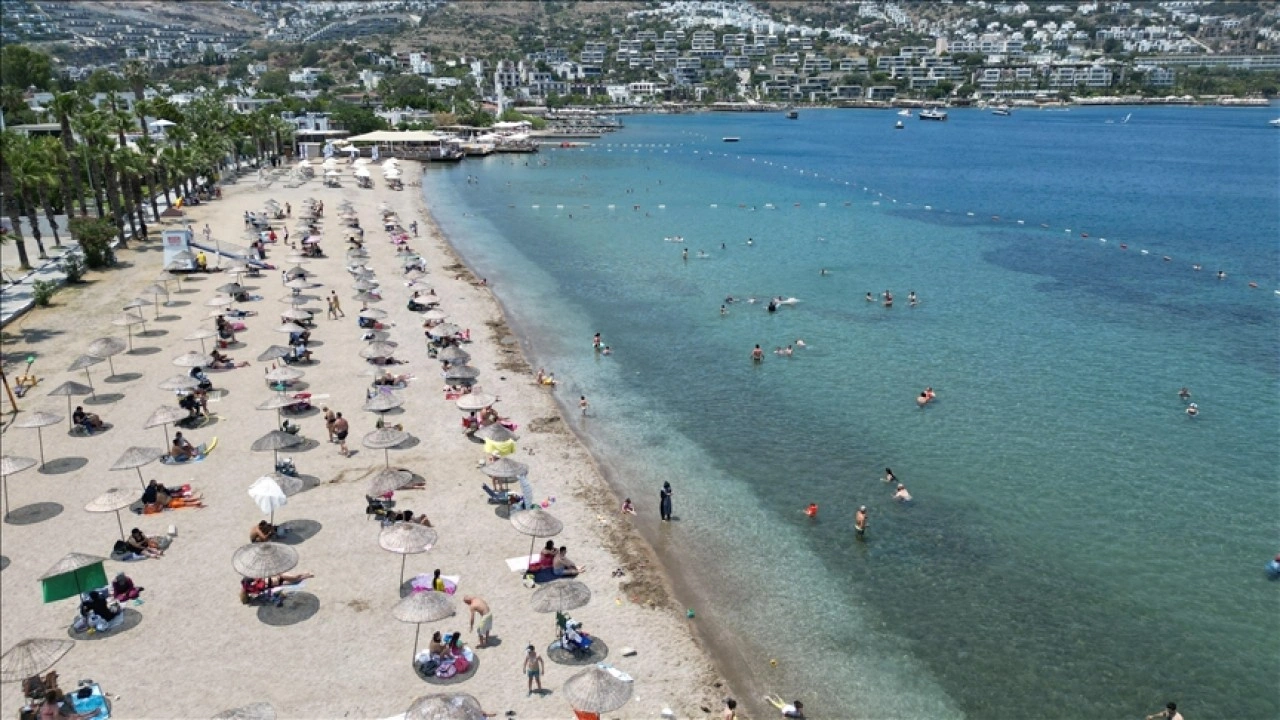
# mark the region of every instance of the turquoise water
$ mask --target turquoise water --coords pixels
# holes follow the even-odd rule
[[[972,111],[894,131],[892,113],[806,110],[796,122],[772,114],[629,117],[626,129],[590,146],[427,168],[422,189],[459,252],[491,282],[529,346],[533,362],[555,372],[565,404],[587,395],[593,412],[579,424],[621,492],[636,499],[642,529],[672,566],[679,593],[741,693],[799,696],[815,717],[1141,717],[1174,698],[1189,717],[1272,718],[1280,715],[1280,603],[1262,568],[1280,547],[1274,513],[1280,455],[1280,245],[1280,133],[1265,126],[1274,111],[1238,109],[1140,109],[1123,125],[1124,111],[1076,109],[998,117]],[[657,523],[656,491],[665,479],[674,485],[676,523]],[[910,506],[897,505],[880,477],[889,465],[916,497]],[[770,350],[802,338],[808,346],[753,366],[747,358],[754,343]],[[872,519],[865,543],[851,536],[851,511],[865,503]],[[1202,412],[1189,420],[1176,391],[1185,384]],[[862,299],[887,288],[898,298],[891,310]],[[770,315],[761,304],[772,295],[800,300]],[[928,384],[940,399],[922,411],[913,398]],[[599,357],[589,345],[598,330],[615,354]],[[763,301],[733,303],[724,317],[718,309],[727,295]],[[800,512],[811,501],[822,506],[816,523]]]

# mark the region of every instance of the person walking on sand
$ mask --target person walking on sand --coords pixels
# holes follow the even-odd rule
[[[479,638],[478,648],[487,648],[493,623],[493,614],[487,602],[481,598],[473,596],[464,596],[463,601],[470,610],[470,627],[476,630]],[[479,623],[475,622],[479,615]]]
[[[673,491],[669,482],[664,482],[660,494],[660,501],[659,505],[660,511],[660,516],[662,521],[670,521],[672,516],[672,499]]]
[[[335,308],[333,295],[327,298],[327,317],[330,319],[337,319],[338,317],[337,312]]]
[[[332,431],[335,437],[340,442],[340,452],[344,457],[348,457],[350,453],[346,442],[349,432],[349,423],[343,416],[341,412],[338,412],[332,425]]]
[[[540,678],[544,669],[543,659],[539,656],[534,645],[531,644],[527,646],[523,666],[523,671],[526,675],[527,679],[528,695],[532,695],[534,691],[535,682],[540,695],[543,691]]]
[[[336,289],[335,291],[331,291],[331,296],[334,311],[341,317],[345,317],[345,313],[342,309],[340,304],[340,300],[336,293]]]
[[[415,220],[410,222],[410,228],[413,233],[414,237],[419,237],[418,224]]]
[[[855,532],[858,539],[861,540],[865,539],[865,532],[867,527],[868,517],[866,505],[863,505],[857,510],[854,518]]]
[[[331,444],[335,439],[334,423],[336,422],[336,416],[332,410],[326,406],[322,406],[322,411],[328,434],[328,440]]]
[[[580,396],[579,405],[581,413],[584,417],[587,415],[589,404],[587,400],[584,395]]]

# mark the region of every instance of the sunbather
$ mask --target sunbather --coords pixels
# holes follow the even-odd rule
[[[567,553],[567,546],[561,546],[553,562],[553,574],[558,577],[574,577],[585,571],[585,567],[581,568],[568,558]]]
[[[278,538],[278,527],[273,525],[264,519],[258,523],[251,529],[250,536],[250,543],[270,542]]]
[[[244,367],[250,365],[246,360],[238,363],[226,355],[221,353],[215,348],[211,353],[212,361],[210,367],[216,369],[233,369],[239,367]]]
[[[72,415],[72,420],[75,425],[85,428],[90,433],[102,429],[104,425],[99,416],[93,413],[88,413],[83,410],[82,406],[77,406]]]
[[[134,528],[125,542],[131,552],[149,558],[158,558],[163,557],[164,553],[155,540],[147,537],[140,529]]]
[[[266,578],[244,578],[241,582],[241,599],[242,603],[248,604],[251,599],[261,595],[271,593],[287,586],[295,586],[310,578],[315,576],[310,573],[303,573],[295,575],[283,574]]]
[[[170,456],[174,461],[186,461],[191,459],[196,456],[196,449],[183,437],[181,432],[176,432],[172,442]]]
[[[412,510],[406,509],[400,512],[399,521],[419,524],[429,527],[433,526],[425,514],[420,514],[415,516]]]
[[[129,577],[124,573],[119,573],[112,582],[111,586],[113,595],[118,602],[123,602],[137,599],[144,588],[137,587]]]

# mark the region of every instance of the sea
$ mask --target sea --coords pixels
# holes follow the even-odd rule
[[[496,155],[425,168],[421,190],[455,249],[493,287],[534,366],[555,374],[557,399],[620,495],[634,499],[637,525],[663,558],[683,609],[753,717],[767,717],[766,692],[803,701],[810,718],[1140,718],[1174,700],[1187,718],[1280,718],[1280,582],[1269,581],[1264,568],[1280,549],[1277,515],[1280,462],[1280,141],[1273,108],[1076,108],[995,114],[955,109],[947,122],[926,122],[889,111],[802,109],[794,121],[779,113],[624,116],[625,129],[573,147],[548,146],[536,155]],[[657,495],[664,480],[674,487],[674,521],[658,520]],[[851,516],[864,505],[870,517],[865,538],[855,538]],[[888,467],[914,498],[895,503]],[[927,386],[937,398],[921,409],[915,399]],[[592,351],[597,331],[610,354]],[[770,298],[794,299],[770,313]]]

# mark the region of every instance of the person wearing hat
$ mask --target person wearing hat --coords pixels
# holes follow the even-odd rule
[[[855,533],[859,540],[864,539],[868,519],[867,512],[867,507],[864,505],[859,508],[854,517]]]

